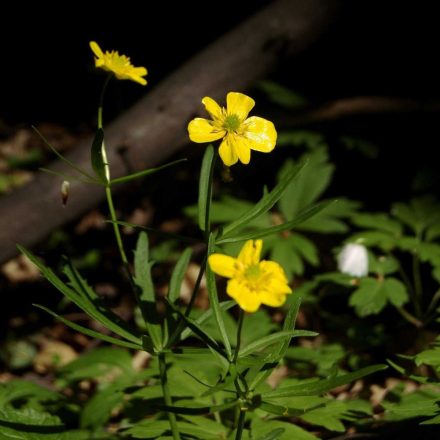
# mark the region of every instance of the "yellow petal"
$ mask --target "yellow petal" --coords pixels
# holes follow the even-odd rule
[[[209,265],[212,271],[217,274],[224,277],[231,278],[233,277],[236,271],[235,266],[236,259],[232,257],[225,255],[217,253],[210,255],[208,259]]]
[[[237,155],[239,160],[244,164],[249,164],[251,155],[250,144],[248,140],[242,136],[231,133],[229,136],[230,138],[230,143]]]
[[[241,282],[236,279],[230,279],[227,284],[227,294],[234,299],[243,310],[250,313],[256,312],[260,306],[261,302],[259,296],[249,289],[246,284]]]
[[[262,240],[248,240],[244,245],[241,250],[237,258],[237,260],[247,266],[255,265],[259,263],[262,246],[263,243]]]
[[[266,153],[272,151],[276,145],[277,133],[273,123],[263,118],[257,117],[249,117],[243,124],[244,132],[243,134],[249,141],[250,148],[256,151],[264,152]]]
[[[223,113],[221,108],[217,103],[216,101],[209,97],[205,97],[202,99],[202,103],[204,104],[206,111],[210,114],[211,118],[215,120],[222,121],[224,118]]]
[[[136,76],[130,75],[130,77],[125,79],[130,79],[142,85],[146,85],[147,83],[147,81],[143,78],[139,76]]]
[[[269,306],[274,307],[279,307],[283,305],[285,303],[286,299],[286,295],[284,294],[279,294],[271,292],[270,292],[266,290],[258,292],[258,294],[259,298],[262,303]]]
[[[225,165],[227,166],[231,166],[235,164],[238,160],[238,158],[237,154],[235,150],[231,144],[231,136],[229,135],[228,134],[222,142],[219,148],[219,153],[220,157]]]
[[[137,76],[142,76],[140,77],[147,75],[148,72],[146,68],[144,67],[133,67],[131,70],[132,75]]]
[[[285,274],[284,270],[281,265],[273,261],[270,261],[264,260],[260,262],[260,268],[265,274],[269,274],[270,273],[272,279],[279,281],[279,282],[284,284],[287,286],[288,280]],[[289,290],[291,289],[287,287],[288,289]]]
[[[238,116],[241,121],[244,121],[255,104],[254,100],[246,95],[236,92],[229,92],[227,95],[227,114],[234,114]]]
[[[189,136],[191,141],[199,143],[211,142],[217,140],[221,138],[225,135],[225,131],[220,129],[213,125],[212,121],[202,118],[196,118],[189,122],[188,128]]]
[[[95,55],[99,58],[102,58],[104,55],[101,49],[98,44],[94,41],[91,41],[89,44],[91,49]]]

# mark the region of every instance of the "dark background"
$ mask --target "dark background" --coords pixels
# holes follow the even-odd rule
[[[45,122],[59,123],[73,130],[93,128],[98,94],[103,78],[93,67],[93,57],[88,45],[89,40],[96,40],[104,50],[115,49],[130,55],[133,63],[148,67],[148,86],[144,88],[127,81],[112,87],[108,101],[113,106],[106,108],[107,117],[111,118],[152,88],[193,54],[270,2],[260,0],[236,2],[120,2],[116,9],[103,2],[93,2],[93,13],[89,5],[67,2],[51,8],[39,5],[14,7],[4,14],[0,28],[0,42],[2,49],[2,63],[0,89],[0,136],[5,136],[10,128]],[[336,18],[317,42],[303,53],[278,67],[271,78],[303,95],[314,105],[342,97],[373,95],[404,97],[425,101],[439,98],[440,65],[438,61],[440,29],[434,2],[343,1]],[[347,119],[335,124],[312,127],[324,132],[329,136],[344,134],[358,136],[376,144],[381,152],[380,161],[367,163],[345,152],[335,152],[335,158],[346,165],[346,179],[355,178],[363,188],[350,195],[351,187],[346,187],[347,195],[368,200],[380,199],[379,208],[389,206],[390,199],[407,198],[413,190],[412,179],[416,173],[426,173],[430,188],[437,190],[436,151],[439,145],[438,114],[377,116]],[[376,176],[385,174],[390,177],[378,180]],[[139,9],[146,5],[146,14]]]

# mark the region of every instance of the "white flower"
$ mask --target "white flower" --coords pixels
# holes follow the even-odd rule
[[[338,268],[342,273],[357,277],[362,277],[368,275],[368,256],[366,247],[360,244],[350,243],[345,245],[341,251],[338,256]]]

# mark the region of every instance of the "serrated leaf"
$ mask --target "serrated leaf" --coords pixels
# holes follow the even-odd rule
[[[269,432],[270,433],[265,434],[257,439],[258,440],[278,440],[280,439],[282,434],[285,432],[285,428],[276,428]]]
[[[378,313],[387,305],[387,295],[383,280],[379,280],[372,278],[362,278],[358,287],[352,294],[349,301],[350,306],[355,307],[356,312],[360,317]]]
[[[301,416],[300,415],[301,419],[309,423],[323,427],[330,431],[343,432],[345,431],[345,427],[340,419],[344,416],[347,411],[347,404],[344,402],[334,400],[329,402],[323,407],[319,408],[310,410],[305,414]]]
[[[355,214],[351,217],[351,221],[357,226],[368,229],[376,229],[393,235],[394,236],[400,236],[402,233],[402,227],[400,223],[392,219],[388,214],[382,213],[376,213],[372,214],[366,213],[359,213]]]
[[[397,307],[401,307],[401,306],[409,301],[409,297],[406,286],[399,280],[394,278],[386,278],[384,282],[384,287],[387,298],[390,303]]]

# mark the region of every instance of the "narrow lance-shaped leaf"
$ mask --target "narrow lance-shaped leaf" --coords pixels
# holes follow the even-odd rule
[[[283,331],[293,331],[295,327],[296,320],[301,302],[301,297],[294,297],[293,301],[285,318],[283,326]],[[276,364],[284,357],[287,350],[290,344],[291,337],[287,337],[284,341],[281,341],[277,347],[273,349],[273,354],[267,358],[267,364],[272,365]],[[262,368],[256,375],[250,384],[250,389],[254,389],[270,375],[272,370],[271,368]]]
[[[200,229],[205,232],[209,231],[210,223],[210,219],[209,217],[212,194],[212,179],[215,162],[215,152],[213,146],[211,144],[206,148],[202,163],[199,182],[198,205],[198,221]]]
[[[179,159],[163,165],[158,167],[152,168],[134,173],[129,175],[117,178],[111,180],[111,185],[115,184],[126,183],[136,179],[148,176],[167,168],[175,165],[182,162],[186,161],[188,159]]]
[[[80,325],[65,318],[61,316],[47,308],[43,306],[38,304],[34,304],[34,306],[46,312],[54,317],[58,320],[74,330],[92,338],[99,339],[106,342],[126,348],[129,348],[138,350],[142,350],[142,346],[129,342],[112,337],[90,329]]]
[[[95,135],[94,139],[92,143],[91,152],[91,160],[92,166],[97,176],[101,182],[107,182],[107,179],[105,171],[105,167],[106,165],[104,161],[103,151],[104,133],[103,128],[98,128]]]
[[[222,340],[229,358],[232,356],[232,351],[231,347],[226,330],[222,314],[222,311],[220,307],[218,297],[216,285],[215,276],[208,264],[206,268],[206,273],[208,292],[211,307],[213,311],[214,318]],[[212,232],[209,237],[208,250],[208,256],[213,252],[214,246],[214,237]]]
[[[135,271],[135,282],[139,290],[139,303],[142,315],[149,334],[153,342],[156,349],[160,350],[162,347],[162,333],[157,311],[154,287],[151,276],[151,268],[153,264],[149,259],[149,248],[148,237],[145,232],[140,232],[136,248],[134,261]]]
[[[140,338],[133,333],[128,327],[127,325],[122,326],[123,322],[119,323],[114,322],[108,317],[85,295],[80,295],[62,281],[51,269],[46,266],[36,257],[32,253],[20,246],[18,246],[19,250],[25,255],[36,265],[46,279],[70,300],[90,316],[98,321],[110,330],[122,337],[136,344],[141,344]],[[113,313],[111,316],[115,316]]]
[[[182,254],[177,262],[173,272],[171,278],[169,286],[168,297],[170,301],[174,302],[179,298],[180,290],[192,253],[192,248],[186,248]]]
[[[250,210],[238,219],[223,228],[223,237],[225,237],[233,231],[247,224],[254,219],[270,210],[280,198],[287,187],[300,172],[306,164],[302,163],[297,165],[285,176],[280,181],[269,193],[263,195],[259,202],[253,206]]]
[[[276,398],[298,396],[310,396],[322,394],[342,385],[349,383],[371,374],[388,368],[388,366],[383,364],[379,364],[367,367],[354,372],[326,379],[291,386],[281,387],[277,389],[263,394],[264,399],[270,398],[271,399]]]
[[[239,357],[247,356],[261,349],[280,341],[284,339],[286,340],[295,337],[311,337],[316,336],[319,334],[313,331],[301,330],[292,330],[290,331],[283,331],[274,333],[251,343],[245,347],[241,351],[240,349]]]
[[[219,244],[242,241],[260,238],[277,233],[292,229],[295,227],[308,220],[336,201],[334,199],[329,201],[323,201],[305,208],[299,212],[293,220],[283,223],[283,224],[266,228],[260,229],[256,231],[229,236],[224,233],[215,243]]]

